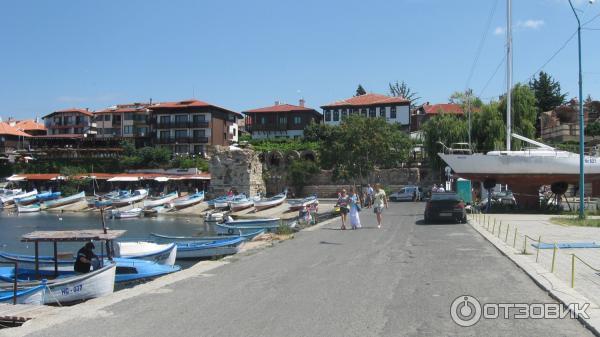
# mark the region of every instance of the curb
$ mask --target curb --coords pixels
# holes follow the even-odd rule
[[[583,304],[589,302],[590,306],[586,312],[589,316],[589,320],[582,317],[576,319],[596,336],[600,336],[600,308],[584,296],[566,284],[552,273],[534,262],[530,261],[524,256],[517,254],[514,249],[495,236],[478,227],[473,220],[468,220],[469,225],[496,248],[501,254],[505,256],[530,277],[538,287],[547,292],[549,296],[562,304],[566,307],[570,304],[576,303]]]

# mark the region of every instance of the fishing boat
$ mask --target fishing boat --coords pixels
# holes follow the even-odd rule
[[[148,191],[144,189],[138,189],[133,192],[133,193],[122,196],[112,199],[112,205],[116,207],[119,207],[135,203],[144,199],[148,196]]]
[[[29,195],[31,196],[23,197],[18,197],[13,199],[14,203],[18,205],[27,205],[33,203],[37,201],[37,195]]]
[[[318,200],[316,196],[311,196],[306,198],[298,200],[288,200],[289,210],[291,211],[295,211],[299,210],[304,209],[308,206],[315,205],[313,204],[318,204]]]
[[[232,235],[238,233],[246,234],[250,232],[254,232],[261,229],[265,230],[267,232],[273,232],[277,230],[282,223],[281,219],[277,218],[272,218],[268,219],[263,219],[241,220],[230,220],[222,224],[215,224],[215,229],[217,234],[221,234]],[[288,227],[293,228],[298,224],[294,221],[289,224],[285,224],[285,226],[290,226]]]
[[[170,203],[150,208],[143,211],[145,216],[154,216],[160,214],[166,213],[171,211],[174,209]]]
[[[46,201],[41,204],[42,209],[53,208],[54,208],[71,204],[84,200],[85,200],[85,192],[82,191],[82,192],[66,197],[53,200]]]
[[[18,213],[31,213],[38,212],[42,209],[41,208],[40,204],[36,203],[37,204],[25,205],[17,204],[17,207]]]
[[[193,259],[229,255],[238,253],[241,246],[246,239],[240,236],[234,238],[220,239],[207,242],[192,241],[184,242],[177,242],[178,259]]]
[[[22,192],[22,189],[12,189],[0,188],[0,196],[12,195],[19,194]]]
[[[230,209],[234,212],[240,211],[251,207],[254,206],[254,201],[259,198],[249,198],[244,195],[243,194],[240,198],[232,200],[229,205]]]
[[[48,191],[50,192],[46,192],[38,194],[36,196],[37,201],[40,202],[57,199],[61,196],[61,192],[54,192]]]
[[[207,202],[207,206],[208,204],[209,208],[215,208],[215,204],[218,203],[220,203],[227,200],[227,196],[222,196],[215,198],[208,201]]]
[[[116,242],[114,249],[115,257],[139,259],[147,260],[162,264],[171,265],[171,266],[175,264],[177,253],[177,246],[175,243],[163,244],[159,244],[151,242],[141,241],[135,242]]]
[[[40,193],[26,197],[21,198],[21,197],[13,199],[15,203],[21,205],[26,205],[31,204],[36,202],[40,202],[50,200],[57,199],[61,194],[61,192],[57,192],[45,191]]]
[[[151,236],[159,240],[172,242],[175,241],[184,241],[207,242],[211,242],[217,240],[227,239],[231,239],[241,237],[249,241],[250,241],[255,237],[264,233],[265,233],[265,229],[262,228],[255,231],[242,234],[230,235],[208,236],[173,236],[154,233],[150,233]],[[179,255],[179,248],[178,253]]]
[[[111,217],[116,219],[135,218],[140,217],[143,213],[143,209],[141,208],[131,208],[133,209],[125,210],[112,210],[111,215]]]
[[[270,208],[275,207],[282,204],[286,199],[287,192],[284,192],[269,198],[263,198],[254,201],[254,206],[257,211],[259,211]]]
[[[171,204],[172,204],[174,208],[179,209],[180,209],[194,205],[199,203],[203,201],[205,196],[204,191],[203,191],[192,194],[173,200]]]
[[[178,271],[180,270],[180,266],[176,265],[169,265],[161,264],[151,261],[139,259],[125,258],[112,258],[116,266],[115,282],[119,283],[135,281],[146,280]],[[7,261],[18,263],[19,268],[35,269],[35,257],[30,255],[8,253],[6,252],[0,252],[0,258]],[[58,259],[58,272],[67,275],[74,270],[74,256],[68,258]],[[54,271],[54,260],[52,256],[38,256],[38,263],[39,269],[48,272]],[[103,264],[110,264],[110,259],[104,259]]]
[[[0,203],[1,203],[6,206],[7,205],[14,203],[15,198],[16,199],[23,199],[29,197],[34,196],[38,193],[37,189],[34,189],[33,191],[27,192],[20,191],[20,192],[6,194],[4,195],[0,195]]]
[[[143,203],[144,209],[150,209],[155,207],[164,205],[179,197],[179,195],[177,191],[164,195],[159,196],[147,198]]]
[[[21,304],[36,305],[40,305],[44,304],[44,296],[46,289],[46,284],[43,280],[42,284],[35,286],[27,288],[17,290],[16,295],[16,302],[15,299],[15,294],[14,290],[0,290],[0,303],[12,303]]]

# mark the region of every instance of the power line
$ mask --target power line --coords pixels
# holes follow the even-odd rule
[[[533,79],[536,75],[538,73],[556,57],[569,43],[576,35],[577,34],[577,30],[575,30],[571,36],[563,43],[547,61],[534,72],[531,76],[526,79],[529,80]]]
[[[483,93],[484,93],[488,86],[496,75],[499,70],[503,64],[506,58],[506,54],[504,54],[504,55],[498,64],[493,73],[487,81],[483,88],[480,92],[478,96],[481,97]]]
[[[488,35],[493,17],[499,0],[496,0],[493,4],[492,8],[491,8],[486,22],[485,29],[483,30],[481,38],[477,49],[475,58],[470,69],[465,88],[468,89],[469,86],[482,51],[484,45]]]

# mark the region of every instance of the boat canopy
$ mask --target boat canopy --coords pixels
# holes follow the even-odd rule
[[[108,230],[105,234],[103,230],[67,230],[65,231],[35,231],[23,235],[21,239],[22,242],[57,242],[61,241],[66,242],[68,241],[73,242],[96,241],[105,240],[113,240],[123,235],[127,230]]]

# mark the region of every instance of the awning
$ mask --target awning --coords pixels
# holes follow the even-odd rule
[[[161,177],[163,176],[154,178],[155,181],[161,182],[165,182],[170,180],[170,178],[166,177]]]
[[[26,179],[26,178],[21,176],[15,175],[12,176],[7,178],[8,181],[22,181]]]
[[[140,179],[139,177],[135,176],[124,176],[122,177],[114,177],[107,180],[109,182],[132,182],[139,181]]]

